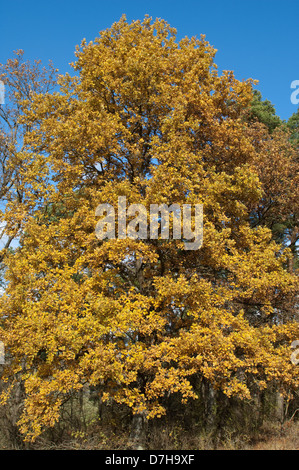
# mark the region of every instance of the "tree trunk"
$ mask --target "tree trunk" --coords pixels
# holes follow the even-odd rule
[[[146,419],[144,413],[139,413],[141,414],[134,415],[132,421],[130,437],[130,441],[131,445],[134,450],[144,450],[145,446],[146,436]]]

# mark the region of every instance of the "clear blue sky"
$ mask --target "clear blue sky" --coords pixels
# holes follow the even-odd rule
[[[277,113],[282,119],[286,119],[298,109],[290,100],[291,90],[290,85],[293,80],[299,80],[299,50],[298,46],[299,14],[299,0],[293,0],[183,0],[152,0],[147,2],[134,0],[123,1],[117,0],[104,1],[98,0],[56,0],[44,1],[22,0],[1,1],[0,12],[0,62],[4,62],[12,55],[14,50],[23,49],[27,59],[40,59],[46,64],[50,58],[62,74],[70,70],[68,64],[74,60],[75,47],[82,39],[93,40],[101,30],[105,29],[120,18],[122,14],[126,14],[128,21],[144,18],[145,14],[163,19],[177,29],[178,38],[206,34],[206,39],[218,50],[215,61],[220,70],[233,70],[238,79],[254,78],[259,80],[258,88],[262,93],[264,99],[269,99],[275,106]]]

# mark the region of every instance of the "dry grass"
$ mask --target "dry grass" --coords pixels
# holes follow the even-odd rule
[[[299,411],[298,404],[293,406],[286,423],[283,426],[275,414],[268,413],[261,426],[258,411],[252,404],[247,408],[236,406],[230,401],[230,407],[220,421],[215,421],[214,426],[207,428],[203,425],[200,410],[196,409],[192,413],[184,416],[178,408],[177,413],[173,413],[171,419],[158,420],[148,425],[143,448],[150,450],[249,450],[299,450]],[[83,405],[75,400],[64,407],[62,418],[53,429],[49,429],[32,444],[24,444],[16,429],[14,416],[10,416],[8,408],[0,417],[0,450],[9,449],[17,450],[24,448],[35,450],[124,450],[136,448],[130,440],[130,429],[131,417],[126,409],[119,406],[108,406],[102,410],[100,419],[97,404],[86,398]]]
[[[281,430],[277,430],[275,434],[272,429],[272,432],[267,433],[267,430],[264,430],[264,435],[261,435],[260,440],[252,444],[250,448],[252,450],[299,450],[299,422],[298,421],[285,424]]]
[[[151,436],[147,444],[146,448],[152,450],[251,450],[299,450],[299,421],[286,425],[282,428],[278,425],[269,424],[264,426],[254,438],[243,435],[226,435],[224,439],[216,444],[211,435],[202,433],[198,435],[183,433],[178,429],[167,429],[157,432],[155,436]],[[54,443],[47,439],[39,438],[34,445],[30,446],[31,450],[98,450],[102,449],[109,450],[123,450],[132,448],[129,443],[128,436],[124,433],[117,435],[110,432],[103,432],[99,427],[96,433],[72,433],[60,443]],[[2,449],[9,448],[4,445]]]
[[[189,434],[178,427],[161,429],[149,435],[146,447],[144,448],[151,450],[251,450],[299,450],[299,420],[285,425],[282,428],[279,424],[269,423],[264,425],[254,437],[243,434],[232,434],[226,433],[222,440],[215,442],[213,435],[206,433],[195,433]],[[72,434],[59,444],[52,444],[47,440],[40,439],[33,447],[33,449],[60,450],[98,450],[102,449],[109,450],[118,450],[135,449],[130,444],[127,433],[114,433],[106,429],[102,429],[101,426],[96,426],[91,433],[83,433]]]

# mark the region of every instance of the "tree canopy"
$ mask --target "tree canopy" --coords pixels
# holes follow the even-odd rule
[[[22,151],[21,179],[22,199],[13,198],[3,213],[7,233],[17,228],[20,246],[11,253],[5,250],[6,288],[1,299],[2,319],[0,334],[11,359],[3,370],[3,376],[13,388],[15,376],[24,383],[26,398],[19,425],[27,439],[33,439],[58,420],[60,407],[70,394],[86,385],[97,386],[102,400],[113,400],[150,419],[167,413],[167,401],[176,394],[184,404],[198,397],[193,377],[205,380],[228,396],[246,399],[273,384],[286,395],[298,386],[298,374],[290,359],[290,343],[299,337],[296,307],[298,280],[293,262],[295,246],[273,236],[273,224],[288,223],[294,236],[298,211],[298,180],[291,179],[298,167],[297,151],[269,107],[254,93],[252,80],[238,81],[229,70],[219,74],[214,59],[216,51],[204,37],[176,40],[176,31],[164,21],[148,18],[130,23],[124,17],[92,42],[83,41],[76,51],[73,75],[59,76],[55,91],[37,89],[28,96],[16,96],[21,105],[18,123],[25,130]],[[117,208],[118,196],[125,196],[128,204],[142,203],[148,211],[150,204],[203,204],[203,245],[199,250],[185,251],[183,240],[123,238],[99,240],[95,234],[97,205],[108,203]],[[265,105],[272,119],[262,125],[247,118],[253,98],[260,117]],[[8,389],[1,399],[7,399]]]

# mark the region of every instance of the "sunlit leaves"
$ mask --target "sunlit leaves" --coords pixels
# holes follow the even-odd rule
[[[15,214],[24,227],[17,252],[7,258],[7,289],[0,304],[6,316],[0,335],[14,359],[6,374],[22,371],[26,392],[25,410],[20,422],[22,431],[32,439],[59,418],[59,407],[63,400],[86,384],[98,387],[101,400],[113,399],[150,418],[167,413],[166,398],[178,393],[184,404],[197,397],[191,378],[205,379],[229,396],[246,398],[275,380],[288,390],[297,385],[298,377],[290,361],[289,345],[299,334],[295,315],[296,277],[285,269],[289,254],[273,241],[269,227],[253,227],[252,220],[267,194],[271,173],[271,157],[278,157],[283,140],[250,128],[244,121],[243,112],[252,100],[252,81],[239,82],[230,71],[218,74],[214,61],[215,51],[205,39],[185,38],[177,44],[174,30],[163,21],[146,19],[128,24],[124,17],[94,41],[77,48],[75,68],[79,77],[60,77],[60,92],[37,95],[21,119],[31,127],[25,141],[28,158],[28,205],[17,205]],[[182,240],[97,239],[95,208],[102,202],[117,207],[118,196],[125,196],[128,204],[141,203],[148,209],[151,204],[204,204],[204,236],[202,249],[186,252]],[[8,224],[16,223],[12,210],[6,214]],[[36,174],[40,178],[38,187],[30,185]],[[267,172],[262,179],[263,164]]]

